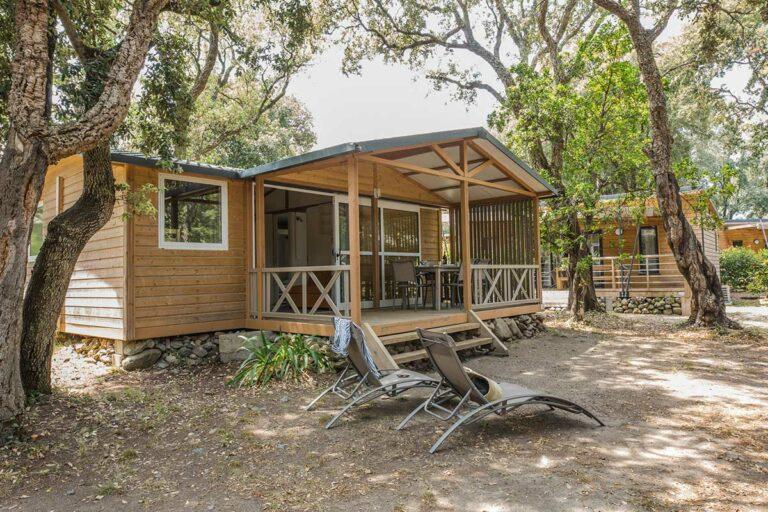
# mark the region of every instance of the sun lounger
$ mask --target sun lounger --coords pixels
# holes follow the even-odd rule
[[[492,413],[500,415],[514,410],[522,406],[538,404],[576,414],[582,414],[596,421],[599,425],[604,426],[603,422],[586,409],[568,400],[543,394],[512,383],[504,382],[495,383],[476,374],[467,372],[456,353],[454,342],[450,335],[418,329],[420,340],[436,370],[440,373],[442,380],[429,398],[410,413],[396,429],[401,430],[410,420],[422,411],[444,421],[456,420],[430,448],[430,453],[434,453],[453,432],[462,426],[473,423]],[[458,399],[458,404],[453,407],[447,404]]]
[[[341,375],[330,387],[326,389],[307,406],[307,410],[313,408],[317,402],[329,393],[334,393],[349,403],[326,424],[324,428],[330,428],[345,414],[354,407],[370,402],[382,396],[394,397],[416,388],[434,388],[438,386],[439,380],[417,372],[403,369],[381,370],[373,367],[369,358],[364,357],[360,344],[365,343],[364,333],[357,324],[351,323],[352,339],[347,348],[347,355],[348,363]]]

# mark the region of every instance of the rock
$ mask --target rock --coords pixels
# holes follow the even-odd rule
[[[172,364],[176,364],[179,362],[179,358],[175,355],[171,353],[169,353],[164,356],[164,360],[170,365]]]
[[[673,309],[673,313],[676,315],[682,315],[682,308],[680,307],[674,307]]]
[[[160,360],[160,361],[156,363],[155,367],[159,369],[165,369],[169,367],[170,365],[169,363],[164,360]]]
[[[180,340],[174,340],[170,342],[170,344],[171,348],[175,349],[179,349],[183,347],[184,343]]]
[[[178,356],[182,358],[186,358],[190,356],[193,352],[193,349],[192,349],[188,347],[183,347],[178,350]]]
[[[208,351],[210,351],[216,348],[216,344],[210,341],[207,341],[201,346]]]
[[[153,348],[148,346],[148,340],[144,340],[142,341],[128,341],[123,343],[123,356],[132,356],[137,354],[143,351],[148,348]]]
[[[522,332],[518,325],[516,320],[513,318],[507,318],[507,324],[514,338],[521,339],[523,336]]]
[[[192,351],[193,355],[198,356],[196,357],[202,358],[206,357],[208,355],[208,351],[204,348],[201,346],[195,346]]]
[[[154,364],[160,357],[162,353],[159,349],[154,348],[145,350],[137,354],[124,358],[122,362],[122,368],[127,371],[131,371],[148,368]]]
[[[512,333],[506,322],[501,318],[499,318],[494,321],[494,326],[493,331],[496,336],[502,340],[507,340],[513,337]]]
[[[241,361],[246,360],[250,352],[244,346],[244,341],[241,337],[257,337],[257,340],[260,340],[259,331],[251,331],[249,332],[223,333],[218,337],[219,351],[219,357],[222,362]],[[265,335],[270,334],[265,332]]]

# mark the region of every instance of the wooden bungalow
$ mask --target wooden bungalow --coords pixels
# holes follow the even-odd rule
[[[111,220],[88,242],[72,277],[60,323],[62,332],[127,341],[230,329],[253,329],[329,335],[332,315],[347,315],[363,326],[381,349],[414,339],[415,327],[440,327],[448,331],[475,330],[480,336],[463,341],[463,348],[498,342],[483,321],[499,317],[532,313],[540,309],[541,289],[538,232],[539,199],[555,194],[551,186],[484,129],[476,128],[343,144],[245,170],[178,161],[179,174],[158,168],[156,159],[137,154],[116,152],[112,156],[116,178],[135,188],[150,183],[158,188],[151,196],[159,215],[124,217],[124,205],[118,205]],[[40,230],[54,215],[77,200],[82,187],[82,157],[72,156],[49,168],[43,195]],[[417,310],[400,308],[403,297],[393,285],[393,261],[410,261],[435,286]],[[397,353],[398,363],[423,357],[423,353]],[[442,244],[443,223],[450,222],[450,243]],[[386,364],[394,362],[387,353],[376,356]]]
[[[725,221],[722,228],[719,233],[719,237],[720,249],[723,250],[732,247],[743,247],[751,249],[757,252],[762,250],[768,248],[768,219],[755,218],[753,219],[736,219]]]
[[[666,233],[655,198],[645,201],[639,222],[629,206],[616,206],[622,199],[621,194],[601,197],[607,208],[616,212],[614,220],[602,223],[599,234],[591,236],[590,243],[593,256],[593,276],[598,296],[606,298],[609,305],[616,299],[635,297],[655,298],[662,297],[675,297],[680,299],[682,314],[688,314],[690,306],[690,293],[685,280],[680,273],[666,238]],[[699,190],[687,190],[682,193],[683,207],[708,258],[719,271],[719,256],[718,233],[716,229],[706,228],[698,224],[693,204],[698,198]],[[708,206],[710,216],[718,216],[710,202]]]

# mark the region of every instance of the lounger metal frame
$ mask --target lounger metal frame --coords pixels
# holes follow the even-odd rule
[[[326,430],[331,428],[340,418],[354,407],[364,404],[383,396],[395,397],[411,389],[437,387],[440,382],[436,379],[410,371],[408,376],[385,383],[381,382],[390,376],[405,371],[399,368],[388,370],[378,370],[377,373],[382,377],[377,377],[353,341],[348,347],[348,362],[341,374],[332,385],[324,390],[306,406],[304,410],[312,410],[318,402],[329,393],[333,393],[349,403],[340,411],[325,425]],[[357,330],[357,334],[365,343],[365,335],[355,323],[352,328]]]
[[[430,453],[435,453],[451,434],[462,426],[471,424],[491,414],[503,415],[525,405],[546,405],[551,410],[557,409],[576,414],[582,414],[594,420],[601,426],[605,425],[602,421],[589,411],[576,403],[557,397],[535,393],[531,394],[521,394],[505,396],[495,401],[488,401],[471,383],[456,353],[454,341],[448,334],[430,332],[419,329],[420,338],[433,365],[443,378],[430,397],[408,414],[398,426],[397,430],[403,429],[418,413],[422,411],[443,421],[449,421],[456,418],[454,422],[437,440],[430,449]],[[450,382],[445,371],[438,363],[432,352],[431,346],[438,343],[452,350],[455,359],[453,371],[461,371],[470,383],[470,387],[466,393],[462,394],[457,391],[461,386]],[[458,403],[452,408],[445,407],[445,404],[458,399]],[[427,334],[432,340],[424,341]]]

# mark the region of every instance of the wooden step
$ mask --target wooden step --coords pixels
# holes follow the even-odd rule
[[[392,355],[394,361],[398,364],[405,363],[427,358],[427,354],[425,349],[422,349],[413,351]],[[490,338],[479,337],[462,341],[456,343],[456,350],[459,351],[484,345],[489,344],[494,341]]]
[[[418,335],[416,331],[410,331],[404,333],[381,336],[379,337],[384,345],[391,345],[416,340],[418,339]],[[469,322],[452,325],[437,327],[430,329],[436,332],[445,333],[454,333],[478,329],[481,326],[475,322]]]

